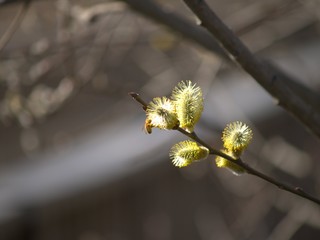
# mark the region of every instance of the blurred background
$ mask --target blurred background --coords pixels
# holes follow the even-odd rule
[[[254,139],[243,158],[254,167],[285,182],[302,187],[305,191],[320,197],[320,182],[319,141],[288,113],[276,105],[275,101],[249,76],[225,58],[208,43],[199,41],[208,36],[205,31],[196,25],[196,19],[180,0],[137,0],[117,1],[95,0],[56,0],[10,1],[1,0],[0,8],[0,239],[72,240],[193,239],[255,240],[320,239],[320,209],[315,204],[285,192],[252,176],[235,176],[225,169],[216,169],[213,155],[205,161],[180,169],[173,167],[169,159],[168,152],[173,144],[186,138],[177,132],[154,130],[150,136],[143,132],[145,115],[141,107],[128,96],[127,92],[136,91],[147,101],[157,96],[170,95],[172,89],[179,81],[190,79],[203,89],[205,97],[205,108],[201,119],[196,128],[198,135],[216,148],[221,148],[221,132],[227,123],[238,120],[245,122],[254,130]],[[208,0],[209,4],[216,12],[253,52],[276,63],[279,67],[309,87],[319,92],[320,36],[320,3],[316,0]],[[192,35],[194,27],[198,31],[192,40]]]

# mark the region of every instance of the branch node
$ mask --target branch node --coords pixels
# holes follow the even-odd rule
[[[300,187],[295,187],[295,189],[297,192],[304,193],[303,189]]]

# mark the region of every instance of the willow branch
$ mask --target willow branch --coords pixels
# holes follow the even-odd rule
[[[197,142],[208,149],[211,155],[216,155],[222,157],[231,162],[244,169],[248,174],[253,175],[270,183],[285,191],[290,192],[305,199],[307,199],[319,205],[320,205],[320,199],[317,198],[305,192],[302,188],[298,187],[294,187],[287,184],[281,182],[269,176],[264,174],[248,165],[248,164],[242,161],[242,159],[235,159],[228,155],[220,151],[215,149],[208,144],[197,136],[195,132],[190,133],[179,127],[174,130],[176,130]],[[147,103],[140,97],[138,93],[130,92],[129,95],[142,106],[143,110],[147,110]]]
[[[243,45],[239,40],[215,15],[209,8],[205,2],[200,0],[184,0],[195,13],[202,22],[202,26],[208,29],[212,35],[195,25],[195,24],[171,11],[162,7],[153,0],[122,0],[136,11],[158,23],[162,24],[182,35],[186,39],[195,43],[218,55],[224,59],[228,58],[229,47],[234,49],[230,52],[233,53],[232,58],[247,68],[243,68],[252,75],[258,83],[274,97],[279,101],[277,103],[298,119],[312,132],[320,138],[320,96],[316,93],[299,82],[294,78],[288,75],[268,61],[263,61],[256,58],[252,59],[252,55],[246,47],[238,47]],[[222,50],[221,44],[227,51]],[[224,36],[223,42],[220,36]],[[246,61],[249,55],[250,61]],[[252,65],[251,62],[257,63]],[[256,78],[256,75],[261,76]],[[254,68],[258,65],[257,69]]]

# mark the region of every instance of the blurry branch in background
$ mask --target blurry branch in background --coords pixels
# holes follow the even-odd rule
[[[99,18],[104,15],[109,14],[113,12],[117,12],[125,10],[126,6],[126,5],[120,2],[106,2],[108,3],[97,4],[91,7],[83,8],[82,7],[77,5],[72,8],[71,13],[73,18],[77,19],[78,22],[82,24],[86,24],[87,25],[94,22]]]
[[[141,0],[121,0],[128,4],[132,9],[142,14],[158,23],[162,24],[180,34],[184,37],[217,54],[225,60],[228,60],[228,57],[215,40],[206,32],[192,24],[189,20],[169,10],[164,8],[153,0],[139,1]]]
[[[290,112],[319,137],[320,137],[320,120],[319,101],[317,101],[317,97],[314,99],[305,97],[309,94],[314,94],[310,89],[294,87],[286,82],[280,72],[276,71],[268,65],[253,55],[245,45],[240,40],[215,14],[204,1],[184,0],[184,1],[200,20],[202,26],[208,30],[220,43],[228,53],[233,60],[237,63],[248,73],[278,101],[278,104]]]
[[[21,7],[8,27],[3,35],[1,36],[0,41],[0,53],[10,40],[20,25],[26,13],[31,2],[31,0],[24,0]]]
[[[247,48],[242,43],[214,13],[210,9],[204,1],[200,1],[184,0],[187,4],[200,20],[202,25],[217,39],[219,43],[209,34],[198,27],[194,24],[173,12],[163,8],[152,0],[145,1],[135,0],[123,0],[131,7],[138,12],[168,27],[181,34],[188,39],[213,52],[225,59],[229,58],[228,56],[237,63],[245,70],[271,95],[277,100],[278,104],[297,118],[320,139],[320,99],[319,95],[282,71],[276,67],[271,63],[253,56]],[[220,43],[223,46],[224,50],[220,47]]]
[[[292,193],[296,195],[309,200],[319,205],[320,205],[320,199],[317,198],[303,191],[303,189],[299,187],[293,187],[287,184],[281,182],[269,176],[264,174],[248,165],[247,163],[243,162],[241,158],[235,159],[228,155],[212,147],[207,143],[197,136],[196,132],[189,132],[184,129],[180,127],[176,127],[172,130],[176,130],[188,137],[192,139],[201,145],[209,150],[209,154],[219,156],[225,159],[231,163],[237,165],[240,169],[244,169],[245,172],[251,175],[253,175],[270,183],[276,186],[281,189]],[[129,95],[142,106],[143,110],[147,109],[148,105],[139,95],[139,94],[134,92],[130,92]]]
[[[57,44],[54,40],[43,38],[36,41],[26,49],[22,50],[20,54],[22,61],[14,61],[14,65],[9,69],[4,63],[4,67],[7,71],[7,75],[3,74],[3,80],[4,84],[0,95],[3,99],[0,103],[0,119],[4,124],[8,125],[15,121],[25,128],[32,126],[34,124],[41,122],[49,116],[57,112],[66,103],[72,100],[74,95],[90,83],[103,63],[102,58],[106,56],[106,52],[110,47],[110,38],[113,34],[113,29],[119,27],[122,17],[111,26],[107,34],[105,30],[107,23],[102,20],[112,13],[122,16],[122,13],[127,6],[123,3],[108,3],[96,5],[92,7],[84,8],[77,5],[73,5],[68,1],[61,0],[56,2],[57,10],[57,19],[58,23],[57,30]],[[61,68],[63,72],[63,75],[54,76],[54,84],[49,84],[52,75],[58,73]],[[86,51],[85,57],[79,58],[74,57],[80,51]],[[88,41],[92,42],[91,47],[84,46]],[[78,71],[74,70],[81,64],[81,69]],[[19,73],[21,68],[26,68],[23,73]],[[8,55],[4,50],[3,55],[7,54],[10,60],[10,50]],[[19,13],[20,19],[26,13]],[[96,52],[96,47],[102,50]]]

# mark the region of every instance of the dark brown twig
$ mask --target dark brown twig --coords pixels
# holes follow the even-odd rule
[[[264,174],[253,168],[239,158],[240,159],[234,159],[228,155],[211,147],[211,146],[198,137],[195,132],[190,133],[179,127],[176,130],[194,140],[201,145],[209,149],[211,155],[216,155],[224,158],[240,167],[244,169],[248,174],[253,175],[266,181],[276,186],[281,189],[292,193],[296,195],[309,200],[319,205],[320,205],[320,199],[317,198],[303,191],[303,189],[299,187],[293,187],[287,184],[281,182],[269,176]],[[134,92],[130,92],[129,95],[142,106],[143,109],[146,110],[147,104],[139,95],[139,94]]]

